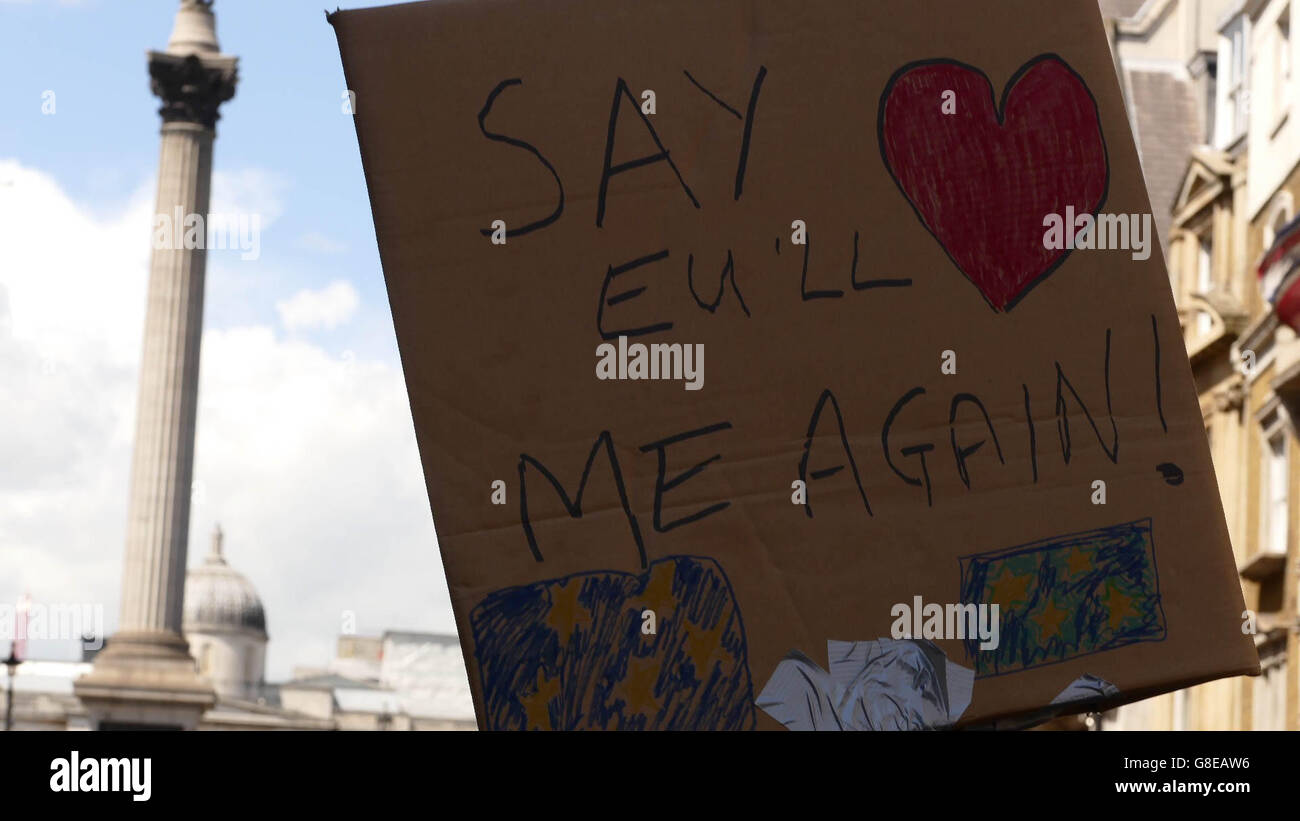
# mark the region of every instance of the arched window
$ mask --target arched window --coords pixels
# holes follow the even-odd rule
[[[1282,190],[1274,199],[1269,208],[1264,226],[1263,239],[1264,253],[1268,253],[1280,235],[1283,228],[1294,218],[1294,207],[1291,193]],[[1281,284],[1281,277],[1285,272],[1287,266],[1274,264],[1265,272],[1259,283],[1261,293],[1267,301]]]
[[[1275,199],[1270,208],[1269,217],[1265,225],[1264,246],[1266,250],[1274,243],[1281,230],[1294,216],[1293,200],[1289,192],[1281,191]]]

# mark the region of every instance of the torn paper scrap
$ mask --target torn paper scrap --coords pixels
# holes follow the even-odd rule
[[[790,730],[917,730],[940,729],[953,725],[970,703],[975,672],[949,661],[942,651],[930,641],[909,639],[899,640],[883,638],[863,642],[828,641],[829,673],[802,653],[792,651],[778,666],[756,700],[758,706]]]
[[[806,731],[813,730],[846,730],[838,715],[839,703],[835,686],[826,671],[802,653],[794,651],[779,663],[756,701],[758,706],[790,730]]]
[[[1120,693],[1117,687],[1105,680],[1089,674],[1085,674],[1076,679],[1049,703],[1056,705],[1084,701],[1107,699]]]
[[[927,729],[952,725],[970,704],[975,671],[950,662],[941,650],[930,641],[881,639],[876,641],[856,642],[828,641],[831,680],[852,697],[856,723],[866,722],[864,729]]]

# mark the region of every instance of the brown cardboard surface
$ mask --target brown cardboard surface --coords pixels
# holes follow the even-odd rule
[[[340,45],[429,495],[481,727],[780,727],[752,701],[792,650],[825,668],[827,641],[890,638],[895,604],[1000,601],[1022,624],[1003,623],[1004,654],[995,659],[959,640],[935,641],[950,662],[977,670],[964,725],[1041,708],[1083,674],[1135,693],[1258,670],[1198,406],[1158,242],[1144,261],[1123,250],[1043,251],[1044,204],[1115,215],[1151,212],[1098,10],[1093,0],[964,2],[498,0],[419,3],[331,14]],[[682,380],[598,380],[596,346],[639,328],[626,344],[703,344],[704,387],[686,391]],[[641,633],[642,610],[656,610],[659,633]],[[793,220],[805,221],[807,245],[791,245]],[[640,115],[643,90],[655,91],[656,113]],[[806,481],[807,504],[792,504],[794,481]],[[507,504],[491,503],[493,481],[505,482]],[[940,372],[944,351],[956,353],[956,374]],[[510,231],[503,245],[491,242],[494,219]],[[955,91],[956,115],[941,113],[945,90]],[[1094,504],[1094,481],[1106,482],[1106,504]]]

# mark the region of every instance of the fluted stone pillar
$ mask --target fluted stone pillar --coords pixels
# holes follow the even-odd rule
[[[218,106],[235,94],[236,58],[219,54],[210,0],[183,0],[167,50],[148,54],[152,90],[161,100],[162,128],[154,232],[137,409],[136,435],[130,488],[120,624],[97,659],[94,670],[77,682],[76,693],[91,713],[92,726],[164,725],[191,729],[215,699],[211,687],[198,676],[181,632],[191,492],[206,253],[203,243],[185,242],[186,221],[201,217],[199,232],[206,239],[213,147]]]
[[[155,248],[152,256],[137,415],[119,629],[115,642],[130,640],[171,644],[180,637],[182,596],[186,563],[205,268],[205,250],[184,248]],[[199,124],[172,121],[163,125],[156,213],[169,217],[159,224],[169,226],[177,205],[184,214],[208,214],[213,131]]]

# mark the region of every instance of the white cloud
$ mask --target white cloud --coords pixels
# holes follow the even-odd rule
[[[275,307],[286,330],[295,330],[321,328],[332,329],[347,322],[355,314],[360,302],[356,289],[347,281],[338,280],[319,290],[301,290],[286,300],[278,301]]]
[[[202,554],[214,522],[226,530],[226,553],[232,564],[256,583],[265,601],[274,657],[285,660],[275,649],[285,640],[315,648],[314,655],[296,653],[295,664],[322,664],[333,656],[330,644],[341,628],[344,611],[355,612],[362,632],[395,628],[452,630],[453,625],[401,373],[397,365],[330,355],[307,343],[279,340],[268,327],[249,327],[207,332],[204,338],[195,476],[202,485],[201,501],[192,512],[191,555]]]
[[[26,589],[37,601],[102,604],[110,619],[116,618],[135,395],[135,374],[140,353],[148,253],[149,195],[143,185],[118,220],[96,221],[65,196],[47,175],[0,159],[0,179],[13,183],[0,189],[0,378],[5,394],[0,411],[0,600],[12,602]]]
[[[294,666],[322,666],[330,661],[344,611],[355,612],[362,633],[393,628],[450,631],[453,625],[400,369],[395,363],[334,356],[306,342],[280,338],[272,327],[248,324],[204,332],[194,480],[201,489],[192,512],[190,565],[201,562],[213,523],[219,521],[227,532],[226,553],[232,565],[249,577],[264,598],[270,638],[269,678],[282,680]],[[14,186],[0,189],[0,373],[6,399],[0,403],[0,601],[14,601],[26,589],[37,602],[103,603],[110,631],[116,627],[147,268],[152,187],[143,183],[120,219],[98,220],[69,199],[47,175],[0,159],[0,180],[13,179]],[[358,309],[355,289],[342,280],[326,288],[335,312],[317,312],[317,317],[345,318]]]
[[[71,201],[48,175],[0,159],[0,179],[12,183],[0,189],[0,224],[6,231],[0,249],[5,258],[0,271],[0,285],[7,290],[13,336],[45,358],[70,364],[101,356],[120,366],[138,359],[144,312],[143,292],[150,249],[149,231],[152,194],[149,186],[141,184],[117,219],[97,220]]]

